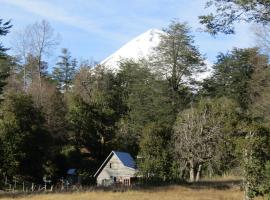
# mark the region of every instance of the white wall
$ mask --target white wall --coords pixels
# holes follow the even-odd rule
[[[103,168],[99,175],[97,177],[97,184],[100,185],[109,185],[113,183],[114,182],[113,177],[116,177],[118,181],[127,178],[134,177],[136,170],[125,166],[122,163],[114,153],[113,156],[111,158]],[[110,166],[111,163],[111,168]]]

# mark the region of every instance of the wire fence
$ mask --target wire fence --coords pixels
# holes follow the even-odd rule
[[[145,187],[144,184],[130,184],[132,185],[118,184],[117,183],[107,186],[103,185],[101,186],[95,185],[97,184],[82,185],[78,183],[73,184],[71,183],[73,182],[63,178],[58,181],[55,183],[53,183],[45,178],[43,179],[43,183],[36,183],[27,181],[23,181],[20,179],[15,177],[11,178],[10,178],[6,176],[0,175],[0,198],[4,195],[15,195],[28,194],[51,193],[61,193],[78,191],[82,192],[89,191],[95,191],[99,190],[106,191],[116,191],[123,192],[132,189],[137,189],[143,187]]]
[[[14,192],[12,193],[19,192],[26,192],[43,191],[48,191],[53,190],[53,186],[52,185],[50,186],[47,184],[38,184],[31,182],[25,181],[21,181],[16,178],[9,179],[7,176],[4,176],[1,181],[2,182],[1,187],[2,185],[2,190],[6,192]]]
[[[27,181],[22,181],[17,178],[8,178],[7,176],[4,176],[0,177],[0,192],[11,193],[37,193],[44,192],[65,191],[71,191],[78,190],[82,189],[82,186],[78,184],[74,184],[74,185],[69,183],[68,180],[62,178],[55,184],[51,184],[53,183],[49,180],[43,179],[43,183],[41,184],[36,183]]]

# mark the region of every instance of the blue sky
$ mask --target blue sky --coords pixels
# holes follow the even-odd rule
[[[13,27],[10,34],[4,38],[4,44],[8,46],[14,32],[19,31],[27,25],[43,19],[49,21],[55,31],[61,35],[61,42],[58,49],[55,50],[54,55],[50,59],[52,64],[60,52],[60,48],[64,47],[69,49],[74,57],[81,59],[93,59],[97,61],[101,61],[119,48],[133,38],[151,28],[156,28],[161,29],[169,24],[172,19],[178,19],[183,22],[188,22],[192,28],[195,39],[195,43],[210,62],[214,62],[218,52],[225,52],[233,47],[248,47],[253,45],[253,41],[252,32],[249,25],[243,24],[237,26],[235,35],[228,36],[220,35],[215,38],[198,30],[201,27],[198,21],[198,16],[210,12],[204,8],[206,0],[0,0],[0,18],[12,20]]]

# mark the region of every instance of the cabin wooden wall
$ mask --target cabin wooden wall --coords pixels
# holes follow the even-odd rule
[[[124,184],[124,182],[126,183],[128,182],[123,180],[129,180],[129,185],[130,183],[130,178],[133,177],[134,177],[136,170],[125,166],[123,164],[118,158],[115,154],[111,158],[104,167],[100,173],[97,178],[97,184],[100,185],[110,185],[114,183],[115,182]]]

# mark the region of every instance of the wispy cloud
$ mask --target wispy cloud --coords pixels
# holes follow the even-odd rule
[[[106,30],[92,20],[88,18],[82,16],[76,15],[52,4],[51,3],[39,0],[0,0],[0,2],[15,6],[25,10],[26,11],[40,16],[48,19],[57,21],[77,28],[92,34],[98,34],[100,38],[101,37],[109,39],[110,38],[114,38],[114,40],[118,38],[122,40],[124,36],[124,35]]]
[[[51,22],[55,25],[56,30],[64,35],[63,45],[70,48],[80,56],[84,56],[89,54],[101,60],[105,58],[134,37],[142,33],[151,28],[162,28],[167,26],[171,20],[176,18],[183,22],[188,22],[192,27],[192,33],[195,37],[195,41],[201,51],[213,62],[218,52],[224,52],[230,49],[234,46],[243,47],[251,46],[249,38],[251,34],[246,25],[238,25],[236,34],[233,36],[219,36],[214,38],[207,34],[196,31],[200,26],[198,16],[210,12],[204,9],[206,0],[196,0],[192,1],[188,0],[137,0],[133,1],[121,0],[52,0],[0,0],[1,6],[5,7],[1,11],[3,19],[13,17],[14,30],[19,27],[32,23],[38,19],[43,18]]]

